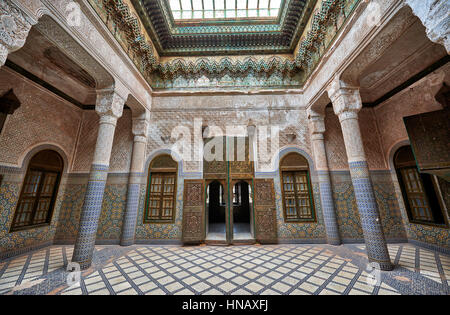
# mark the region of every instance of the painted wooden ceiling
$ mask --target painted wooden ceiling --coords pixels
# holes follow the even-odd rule
[[[179,90],[234,89],[280,89],[301,87],[325,53],[360,0],[286,0],[280,3],[280,12],[276,20],[262,22],[252,18],[224,20],[192,19],[175,22],[168,0],[88,0],[106,25],[154,90]],[[286,55],[281,53],[287,49]]]
[[[234,23],[238,23],[243,20],[250,19],[255,19],[274,20],[279,16],[280,10],[285,1],[283,0],[168,0],[173,17],[176,22],[189,22],[193,20],[226,21]]]
[[[264,54],[279,54],[292,53],[310,18],[317,0],[155,0],[131,0],[139,16],[152,40],[160,56],[188,56]]]

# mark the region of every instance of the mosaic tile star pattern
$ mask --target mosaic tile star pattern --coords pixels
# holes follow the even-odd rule
[[[389,246],[390,255],[395,259],[396,269],[389,273],[382,273],[380,286],[370,286],[367,282],[365,245],[347,245],[336,247],[325,245],[289,245],[224,247],[134,246],[125,248],[116,246],[97,246],[94,254],[93,267],[84,272],[79,283],[70,287],[66,283],[67,273],[63,270],[74,249],[68,246],[53,246],[0,263],[0,294],[6,295],[15,294],[101,295],[105,294],[130,295],[140,294],[153,295],[256,295],[348,295],[449,294],[450,279],[450,257],[407,244],[394,244]]]

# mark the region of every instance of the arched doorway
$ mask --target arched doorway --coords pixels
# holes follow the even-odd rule
[[[207,231],[207,235],[206,239],[212,241],[226,241],[226,205],[225,198],[224,187],[222,183],[218,181],[213,181],[207,186],[206,197]]]
[[[251,211],[253,204],[252,192],[252,188],[250,184],[246,181],[242,180],[234,183],[233,188],[233,195],[232,193],[233,201],[233,240],[238,241],[249,240],[254,239],[253,233],[252,216],[252,211]]]

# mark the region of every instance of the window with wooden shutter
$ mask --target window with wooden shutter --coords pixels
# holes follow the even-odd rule
[[[399,149],[394,156],[394,162],[405,205],[410,223],[441,225],[446,225],[438,192],[436,188],[438,184],[434,175],[424,173],[420,173],[417,167],[412,149],[409,145]]]
[[[149,180],[147,190],[147,197],[144,221],[144,223],[171,223],[175,221],[176,198],[177,168],[177,163],[168,155],[162,155],[155,158],[150,165]]]
[[[315,222],[316,218],[314,206],[313,195],[310,178],[309,165],[306,159],[297,153],[290,153],[280,161],[280,166],[281,180],[283,199],[284,217],[286,222]]]
[[[23,184],[22,189],[10,231],[20,230],[48,224],[50,224],[56,200],[57,193],[59,188],[60,180],[63,169],[63,164],[62,159],[57,152],[50,150],[45,150],[38,153],[31,159]]]

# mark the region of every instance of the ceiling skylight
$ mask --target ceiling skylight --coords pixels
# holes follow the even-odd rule
[[[282,0],[169,0],[170,7],[175,21],[185,20],[212,19],[241,19],[270,18],[274,19],[278,17],[282,4]]]

